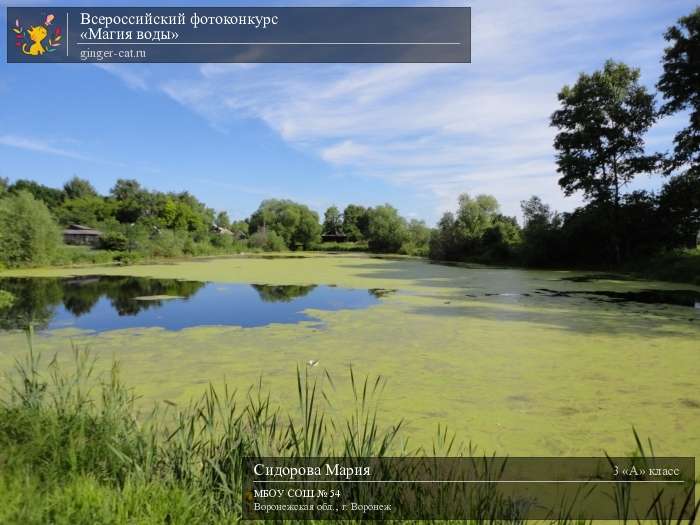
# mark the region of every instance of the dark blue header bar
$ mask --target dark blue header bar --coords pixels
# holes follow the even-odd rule
[[[7,61],[11,63],[148,63],[229,62],[370,63],[393,62],[416,63],[470,63],[471,51],[470,8],[464,7],[243,7],[239,8],[227,7],[7,7]]]

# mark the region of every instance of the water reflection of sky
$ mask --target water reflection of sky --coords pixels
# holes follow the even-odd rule
[[[235,325],[245,327],[263,326],[274,323],[296,323],[315,319],[303,311],[308,309],[331,310],[365,308],[379,302],[377,294],[367,290],[341,288],[329,286],[286,286],[210,283],[134,278],[94,277],[87,279],[0,279],[0,289],[8,290],[16,296],[12,308],[1,313],[3,328],[22,328],[30,318],[39,329],[54,329],[70,327],[96,331],[145,327],[158,327],[174,330],[197,326],[218,325]],[[175,296],[175,298],[158,298],[158,296]]]

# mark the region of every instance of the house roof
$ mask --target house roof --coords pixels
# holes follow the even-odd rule
[[[80,235],[95,236],[99,236],[103,234],[99,230],[91,229],[73,229],[69,228],[62,231],[64,235]]]

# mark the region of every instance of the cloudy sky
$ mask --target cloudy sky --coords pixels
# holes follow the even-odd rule
[[[579,72],[596,70],[610,57],[641,68],[642,81],[652,89],[659,75],[664,29],[697,5],[689,0],[489,0],[477,0],[463,4],[442,2],[400,3],[381,1],[375,5],[470,5],[472,9],[472,64],[304,65],[300,64],[66,65],[5,65],[4,38],[0,81],[0,177],[31,178],[56,187],[75,174],[90,179],[99,190],[107,192],[118,177],[138,178],[146,187],[163,190],[189,190],[210,205],[240,219],[251,213],[263,198],[282,197],[303,201],[321,213],[329,205],[393,203],[405,215],[434,223],[442,212],[454,208],[458,193],[490,193],[497,197],[505,214],[519,215],[519,202],[535,193],[560,210],[570,210],[581,202],[576,196],[567,198],[558,190],[552,145],[554,131],[548,125],[549,114],[557,107],[556,94],[564,84],[574,82]],[[682,117],[660,121],[648,136],[649,149],[668,150],[674,132],[683,124]],[[661,176],[643,176],[633,186],[652,189],[660,186]],[[367,1],[342,5],[374,5]],[[2,24],[8,26],[3,8]]]

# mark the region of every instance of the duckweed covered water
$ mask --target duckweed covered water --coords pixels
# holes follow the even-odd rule
[[[37,349],[69,358],[71,342],[92,347],[106,367],[113,357],[120,361],[127,381],[147,404],[160,399],[184,404],[212,381],[245,389],[261,377],[276,401],[294,408],[297,366],[303,370],[311,359],[319,363],[308,371],[324,382],[326,370],[341,386],[351,364],[358,376],[382,374],[388,380],[380,412],[388,423],[404,418],[408,446],[431,443],[439,424],[446,425],[463,440],[472,440],[482,451],[516,455],[573,455],[628,454],[632,427],[653,441],[657,455],[700,455],[700,396],[697,385],[700,368],[700,310],[689,303],[700,297],[698,287],[628,279],[623,276],[557,271],[529,271],[505,268],[440,266],[413,259],[381,259],[352,255],[265,259],[237,257],[99,269],[105,275],[179,280],[241,284],[257,295],[250,282],[270,285],[327,286],[356,290],[369,297],[368,289],[383,290],[371,308],[307,309],[304,314],[315,320],[244,328],[240,325],[199,326],[175,331],[154,327],[87,332],[72,328],[51,330],[36,339]],[[0,369],[9,369],[26,344],[22,332],[0,332]],[[95,274],[95,268],[53,269],[6,272],[1,277],[63,277]],[[345,411],[351,406],[350,394],[340,387],[333,394],[331,411]],[[160,295],[157,289],[138,292],[143,295]],[[187,290],[173,290],[171,294],[187,297]],[[161,311],[174,301],[150,310]]]

